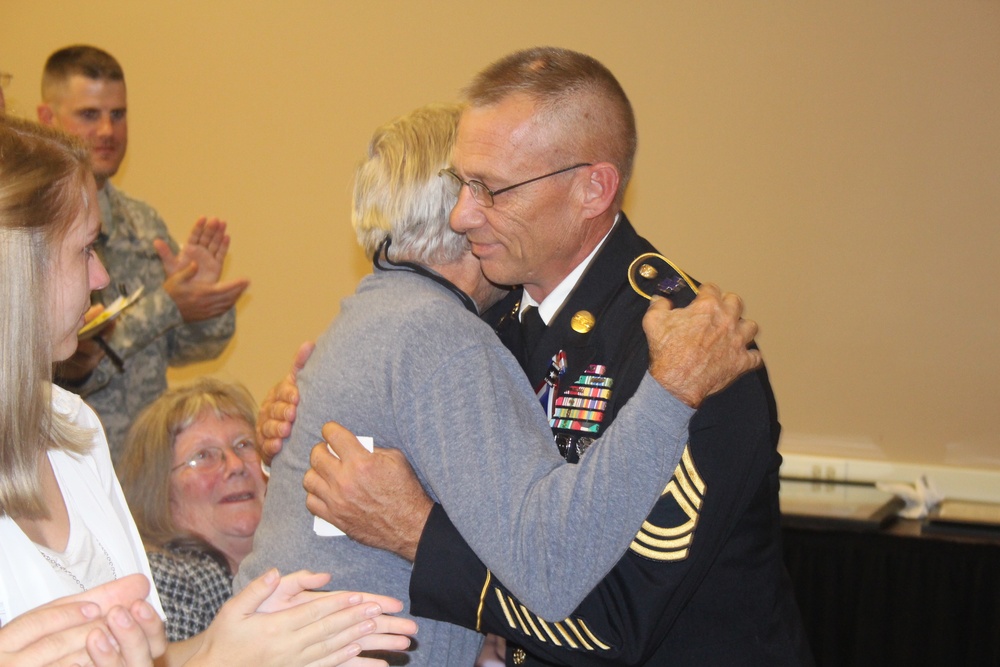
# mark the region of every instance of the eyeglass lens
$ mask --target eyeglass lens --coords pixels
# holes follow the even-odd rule
[[[468,186],[473,199],[482,206],[487,208],[493,206],[493,199],[491,191],[481,182],[475,179],[467,181],[464,180],[450,169],[442,169],[439,173],[440,177],[444,178],[449,193],[457,197],[463,185]]]
[[[213,470],[221,466],[225,458],[223,450],[217,447],[207,447],[197,452],[186,464],[198,470]],[[252,442],[244,440],[237,443],[231,447],[234,453],[244,462],[251,462],[256,460],[258,455]]]
[[[585,166],[591,166],[591,163],[578,163],[540,176],[532,178],[492,191],[483,182],[473,179],[465,181],[450,169],[443,169],[439,172],[439,176],[447,175],[446,183],[450,185],[450,190],[457,197],[462,185],[467,185],[474,200],[482,206],[488,208],[493,206],[495,196],[505,193],[520,187]]]

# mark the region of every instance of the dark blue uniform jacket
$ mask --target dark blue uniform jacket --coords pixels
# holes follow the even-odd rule
[[[507,665],[779,666],[812,664],[790,581],[783,565],[778,497],[780,455],[776,451],[780,427],[766,370],[744,376],[722,392],[707,399],[691,420],[687,449],[672,478],[624,557],[567,619],[546,621],[527,609],[496,579],[489,580],[486,568],[453,527],[440,505],[435,507],[420,542],[410,586],[413,613],[504,636],[508,639]],[[558,396],[565,398],[594,397],[602,409],[579,412],[566,407],[553,421],[555,438],[572,459],[575,446],[601,434],[635,390],[648,366],[647,343],[640,323],[649,303],[629,285],[628,268],[636,256],[656,250],[623,217],[531,355],[523,354],[516,313],[517,291],[487,314],[501,338],[521,362],[533,385],[543,380],[557,351],[565,352],[566,369],[559,379]],[[574,315],[587,312],[594,323],[588,332],[578,332],[572,325]],[[671,296],[677,306],[687,305],[695,295],[687,287]],[[567,562],[565,575],[572,577],[573,562]],[[580,530],[601,530],[600,526],[580,526]]]

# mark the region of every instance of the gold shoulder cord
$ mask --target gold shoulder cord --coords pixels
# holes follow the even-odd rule
[[[699,291],[693,280],[682,270],[671,261],[659,253],[651,252],[638,256],[630,265],[628,271],[628,278],[631,286],[636,293],[647,299],[651,299],[651,296],[642,290],[637,283],[635,276],[639,264],[644,261],[653,258],[660,259],[676,271],[679,276],[685,281],[696,295]]]

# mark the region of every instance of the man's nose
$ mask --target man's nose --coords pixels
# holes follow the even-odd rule
[[[473,198],[470,187],[464,186],[459,190],[458,199],[450,215],[450,227],[457,233],[464,233],[483,224],[483,220],[482,207]]]
[[[102,115],[98,123],[98,134],[101,136],[109,136],[113,133],[114,125],[109,113],[108,115]]]

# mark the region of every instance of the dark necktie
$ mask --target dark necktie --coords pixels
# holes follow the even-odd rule
[[[527,306],[521,314],[521,330],[525,353],[529,356],[533,352],[545,329],[546,325],[540,315],[536,306]]]

